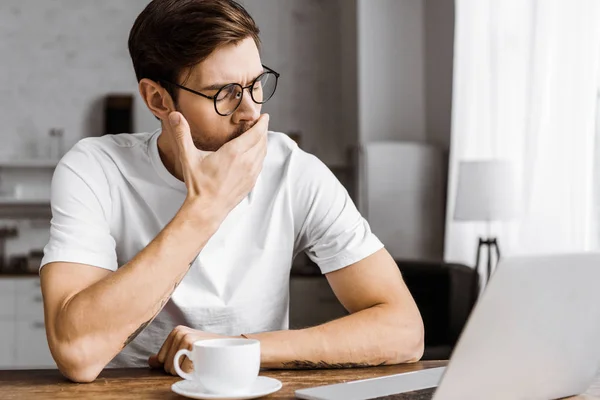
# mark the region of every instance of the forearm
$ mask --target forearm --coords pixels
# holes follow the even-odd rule
[[[110,275],[65,301],[58,314],[54,329],[55,338],[66,360],[75,360],[76,365],[89,365],[94,362],[101,369],[148,325],[161,310],[187,272],[190,264],[217,228],[209,214],[209,209],[203,210],[185,203],[181,210],[153,241],[129,262]]]
[[[423,327],[420,317],[406,316],[397,306],[387,305],[378,305],[316,327],[299,330],[269,332],[245,336],[260,340],[262,350],[261,363],[264,368],[335,368],[358,367],[409,362],[414,362],[421,358],[423,343]]]

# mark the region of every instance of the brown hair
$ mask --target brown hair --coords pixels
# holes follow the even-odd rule
[[[158,82],[163,81],[176,82],[181,72],[203,61],[220,46],[237,43],[249,37],[253,38],[256,44],[260,48],[259,30],[254,20],[240,4],[233,0],[152,0],[137,18],[130,33],[129,40],[129,49],[138,82],[145,78]],[[167,85],[167,89],[176,102],[176,97],[172,85]]]

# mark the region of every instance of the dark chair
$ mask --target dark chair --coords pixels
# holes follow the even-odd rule
[[[477,300],[479,283],[477,271],[465,265],[438,262],[403,260],[396,261],[405,281],[421,313],[425,329],[425,351],[422,360],[443,359],[448,359]]]

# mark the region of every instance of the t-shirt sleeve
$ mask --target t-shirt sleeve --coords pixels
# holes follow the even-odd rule
[[[52,216],[49,241],[45,247],[40,269],[45,265],[52,262],[68,262],[85,264],[110,270],[117,271],[117,262],[115,241],[110,232],[110,190],[106,176],[99,162],[94,156],[91,149],[80,142],[67,153],[58,164],[53,175],[51,189],[51,204]]]
[[[380,241],[371,231],[369,224],[358,211],[347,191],[329,169],[316,157],[297,148],[293,153],[290,163],[290,181],[295,224],[299,227],[295,246],[297,252],[305,251],[309,258],[319,266],[323,274],[329,273],[360,261],[384,247]]]

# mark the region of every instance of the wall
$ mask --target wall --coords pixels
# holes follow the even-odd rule
[[[358,11],[357,0],[345,0],[344,5],[340,10],[340,19],[341,55],[339,77],[340,81],[341,113],[341,118],[340,125],[345,135],[348,145],[349,151],[356,150],[359,134],[359,129],[358,66]],[[352,157],[357,154],[351,154]]]
[[[2,122],[0,158],[43,155],[47,152],[46,137],[52,127],[64,127],[68,148],[82,137],[100,134],[102,127],[102,97],[108,92],[127,92],[136,94],[136,131],[155,130],[159,126],[137,95],[137,86],[127,48],[127,37],[134,20],[149,0],[113,0],[91,1],[59,0],[48,2],[33,0],[5,0],[0,3],[0,52],[3,56],[0,65],[0,118]],[[282,74],[281,83],[276,96],[265,110],[272,114],[272,129],[283,131],[300,131],[303,135],[303,145],[329,164],[345,164],[347,138],[340,127],[340,40],[338,15],[342,0],[313,1],[301,0],[245,0],[245,4],[261,28],[265,63]]]
[[[425,0],[425,55],[426,65],[425,70],[427,125],[427,133],[428,141],[445,150],[449,150],[450,140],[453,76],[454,21],[455,17],[453,0]]]
[[[65,144],[69,147],[82,137],[100,134],[102,127],[102,95],[111,92],[137,92],[137,86],[127,49],[128,32],[136,16],[146,4],[147,0],[116,0],[90,1],[58,0],[50,2],[31,0],[3,0],[0,4],[0,97],[0,121],[2,121],[0,157],[46,156],[48,131],[55,127],[65,129]],[[157,124],[138,100],[136,111],[136,125],[139,130],[156,129]]]
[[[340,12],[347,5],[345,0],[243,0],[242,2],[259,25],[263,44],[263,62],[283,75],[275,98],[265,106],[265,111],[271,113],[271,128],[280,131],[300,131],[302,135],[302,147],[316,155],[329,165],[338,165],[347,163],[346,147],[356,139],[342,128],[342,104],[340,72],[341,64]]]
[[[424,64],[425,45],[424,22],[424,0],[358,0],[358,23],[359,127],[359,137],[361,142],[392,140],[426,141],[425,75]]]
[[[370,149],[372,161],[363,156],[361,164],[374,168],[388,157],[385,167],[380,170],[361,172],[358,182],[359,208],[370,221],[375,232],[379,232],[389,250],[401,258],[422,258],[440,260],[443,256],[444,227],[446,196],[445,180],[447,161],[445,154],[449,147],[450,137],[452,74],[453,12],[454,4],[452,0],[357,0],[358,52],[358,100],[359,130],[358,139],[361,144],[383,141],[419,142],[434,146],[442,151],[420,149],[431,157],[418,168],[409,161],[418,153],[413,149],[403,155],[399,147],[392,156],[384,148]],[[382,186],[384,190],[377,192],[374,184],[378,179],[385,182]],[[406,222],[398,225],[390,215]],[[398,242],[393,239],[404,236],[409,239]],[[404,169],[401,177],[394,176]],[[436,189],[422,190],[434,185]],[[416,183],[412,191],[410,182]],[[407,248],[406,241],[412,242]],[[377,206],[368,207],[370,203]]]
[[[445,222],[447,210],[447,186],[448,164],[451,139],[454,42],[455,10],[455,0],[425,0],[425,79],[427,126],[427,141],[443,151],[445,155],[443,179],[446,183],[442,192],[445,196],[442,200],[443,204],[439,218],[445,221],[438,224],[432,224],[432,236],[436,238],[439,259],[443,259],[443,255],[445,243]]]

